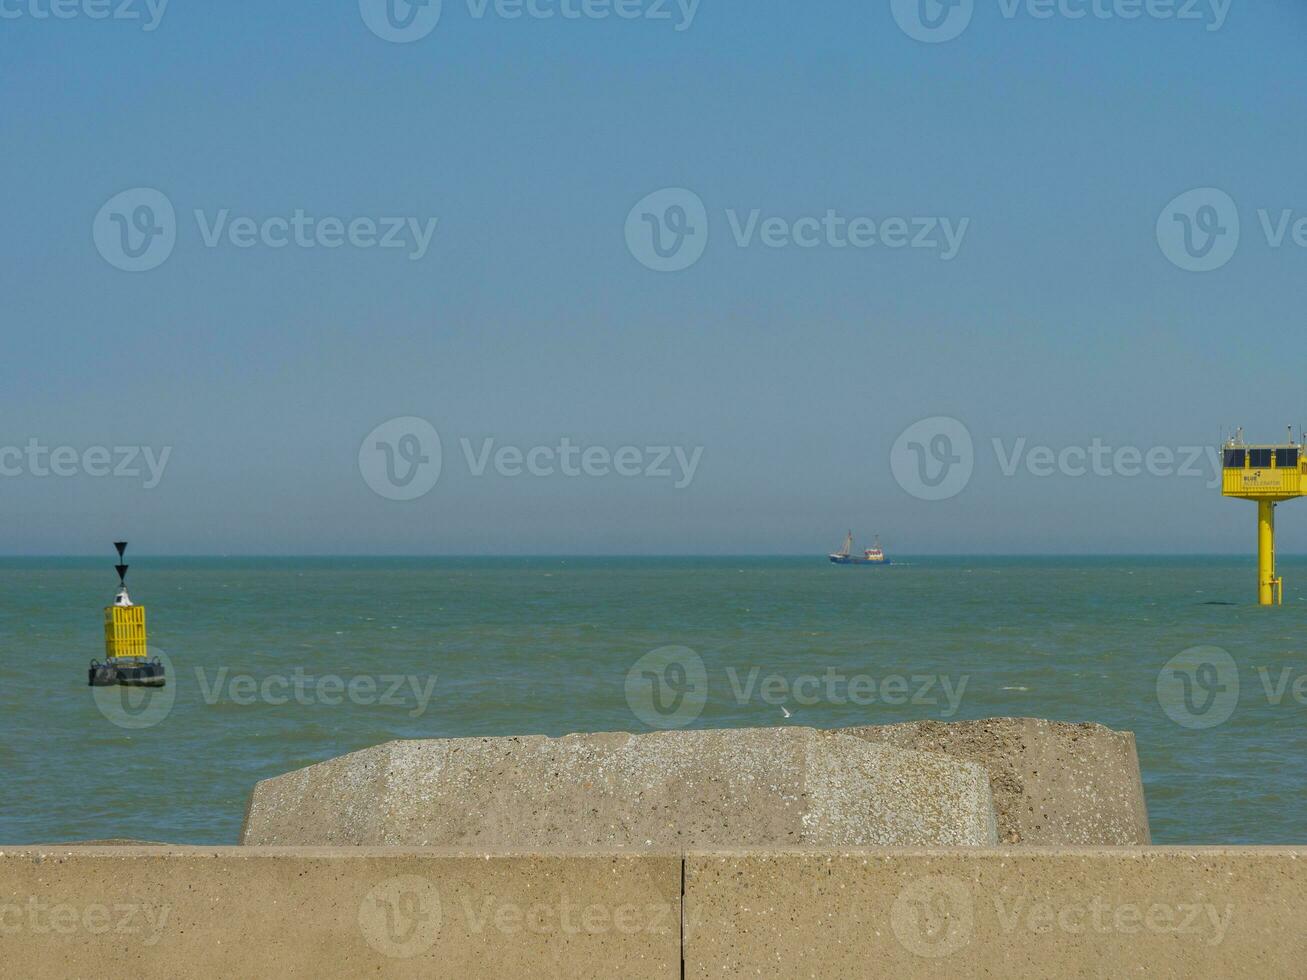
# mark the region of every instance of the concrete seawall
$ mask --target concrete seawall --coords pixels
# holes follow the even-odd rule
[[[1004,851],[966,851],[688,855],[685,900],[687,977],[730,976],[1048,977],[1301,977],[1307,960],[1307,931],[1300,925],[1307,908],[1307,849],[1239,848],[1015,848]]]
[[[26,848],[0,852],[0,961],[10,977],[276,977],[280,978],[586,976],[669,977],[679,975],[682,860],[676,856],[481,854],[377,849],[123,848]]]
[[[467,976],[686,977],[775,975],[936,977],[951,976],[1298,976],[1307,960],[1307,848],[1006,848],[704,851],[664,854],[491,853],[434,849],[312,848],[24,847],[0,851],[0,959],[7,975],[29,977],[105,976],[188,977],[208,976],[349,977]]]

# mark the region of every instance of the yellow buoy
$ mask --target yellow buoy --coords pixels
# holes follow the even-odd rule
[[[127,542],[115,542],[120,564],[115,566],[120,579],[120,585],[113,604],[104,609],[105,649],[106,659],[104,663],[92,660],[87,679],[90,686],[165,686],[165,674],[163,665],[159,659],[149,660],[145,620],[145,608],[132,602],[125,583],[125,577],[129,566],[122,563]]]

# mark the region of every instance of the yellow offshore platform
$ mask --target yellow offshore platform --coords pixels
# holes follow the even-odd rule
[[[165,669],[159,658],[149,659],[147,646],[144,607],[133,603],[126,588],[125,579],[129,566],[123,563],[127,542],[114,542],[120,562],[115,567],[120,579],[120,585],[113,604],[104,609],[104,624],[106,659],[103,663],[93,659],[88,672],[88,685],[93,686],[110,686],[115,685],[160,687],[165,685]]]
[[[1222,494],[1226,496],[1256,501],[1258,505],[1258,600],[1260,605],[1278,605],[1282,603],[1283,585],[1275,570],[1275,510],[1278,503],[1307,495],[1307,460],[1302,439],[1295,441],[1290,426],[1288,443],[1252,445],[1244,443],[1242,429],[1223,446]]]

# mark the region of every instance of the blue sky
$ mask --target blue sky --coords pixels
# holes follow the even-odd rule
[[[96,553],[122,535],[141,553],[823,553],[850,527],[907,553],[1251,551],[1254,510],[1211,489],[1210,474],[1131,474],[1130,460],[1079,476],[1076,447],[1177,451],[1214,444],[1224,425],[1266,440],[1307,421],[1298,333],[1307,296],[1305,152],[1303,62],[1307,7],[1291,2],[1145,4],[972,0],[948,14],[969,21],[950,41],[920,41],[901,28],[891,3],[699,2],[692,20],[673,2],[625,0],[630,16],[504,17],[514,9],[445,0],[434,30],[405,44],[383,40],[351,3],[168,2],[155,24],[144,0],[125,9],[141,19],[93,18],[97,0],[68,0],[70,17],[44,17],[51,0],[4,0],[0,28],[4,108],[0,427],[0,460],[5,554]],[[921,499],[892,466],[895,442],[915,422],[942,417],[961,422],[975,447],[971,477],[947,499]],[[160,194],[175,211],[174,244],[160,265],[133,273],[113,264],[113,234],[134,232],[138,187]],[[1182,269],[1165,232],[1215,216],[1221,238],[1210,271]],[[420,418],[439,434],[439,479],[412,500],[373,485],[432,462],[434,445],[386,422]],[[654,219],[669,237],[687,200],[695,257],[676,272],[647,268]],[[1307,504],[1281,512],[1281,550],[1307,551]],[[362,219],[341,247],[284,245],[297,214],[327,243]],[[43,475],[24,447],[72,449],[67,476]],[[1208,210],[1177,217],[1167,206],[1196,187],[1220,191]],[[1044,445],[1073,463],[1036,477],[1025,452]],[[595,450],[589,472],[563,473],[562,443]],[[875,244],[837,246],[855,219]],[[896,220],[930,247],[895,246]],[[121,476],[103,476],[93,446],[108,449]],[[698,461],[688,482],[676,470],[676,448]],[[168,458],[155,486],[143,457]],[[512,462],[538,446],[536,474]]]

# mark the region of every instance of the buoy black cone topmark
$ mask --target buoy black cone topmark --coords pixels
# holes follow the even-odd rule
[[[88,673],[88,685],[93,686],[109,686],[114,685],[162,687],[165,683],[164,666],[158,658],[148,659],[144,607],[133,603],[128,593],[125,580],[129,566],[123,562],[127,542],[114,542],[120,562],[115,567],[120,579],[120,586],[112,605],[105,608],[105,634],[106,662],[92,660]]]

